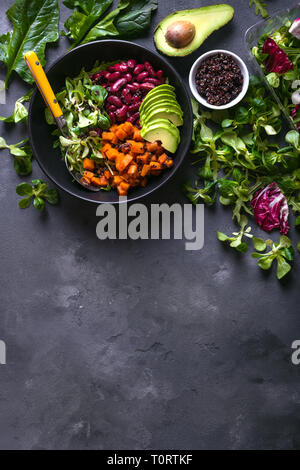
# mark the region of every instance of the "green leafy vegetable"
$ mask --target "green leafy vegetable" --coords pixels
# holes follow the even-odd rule
[[[117,9],[112,11],[97,23],[89,32],[81,43],[82,44],[107,37],[122,37],[131,38],[136,37],[144,33],[149,28],[152,15],[157,8],[157,0],[120,0]]]
[[[249,0],[249,5],[250,9],[254,4],[255,8],[255,12],[257,16],[259,14],[263,17],[261,18],[265,18],[269,16],[268,12],[265,7],[266,7],[266,3],[262,0]]]
[[[7,117],[0,116],[0,121],[2,121],[8,123],[12,123],[27,122],[28,114],[28,112],[26,108],[23,104],[24,102],[28,102],[32,96],[33,90],[30,90],[27,94],[20,98],[16,101],[14,110],[11,116]]]
[[[32,150],[30,146],[24,144],[28,142],[28,138],[16,144],[8,145],[4,138],[0,136],[0,150],[5,149],[9,149],[10,153],[14,158],[14,167],[17,173],[21,176],[26,176],[30,174],[32,170],[31,157],[32,159]]]
[[[33,79],[23,58],[25,52],[31,50],[35,51],[43,66],[45,63],[45,48],[47,44],[58,40],[59,36],[58,31],[59,9],[57,0],[16,0],[14,4],[7,10],[6,15],[13,25],[13,31],[7,33],[0,36],[0,60],[6,64],[7,70],[5,85],[7,89],[13,70],[17,72],[23,80],[29,83],[33,83]]]
[[[64,0],[64,5],[70,9],[74,9],[73,14],[65,21],[65,27],[68,31],[67,35],[73,40],[72,47],[74,47],[81,42],[92,27],[108,9],[113,4],[112,0]]]
[[[290,262],[292,261],[294,256],[294,252],[291,241],[287,236],[280,236],[280,243],[275,243],[271,240],[267,240],[265,243],[265,250],[268,246],[270,249],[265,253],[260,253],[256,252],[252,253],[252,257],[258,260],[257,262],[259,267],[264,270],[270,269],[275,259],[277,263],[277,277],[279,280],[286,276],[290,272],[291,268]],[[261,249],[260,251],[266,251]]]
[[[34,206],[37,210],[42,211],[45,209],[45,201],[52,205],[58,204],[59,200],[59,192],[55,189],[48,189],[48,184],[39,179],[35,179],[31,181],[32,184],[25,182],[19,184],[16,188],[16,193],[21,196],[26,196],[19,201],[19,207],[23,209],[30,207],[32,200]]]
[[[240,227],[241,227],[239,232],[233,232],[232,237],[230,237],[223,233],[218,231],[217,233],[217,237],[219,241],[229,243],[230,247],[231,247],[240,252],[245,253],[248,251],[248,247],[247,243],[243,242],[243,238],[244,236],[251,239],[254,236],[250,233],[251,231],[251,227],[247,227],[248,221],[247,217],[246,216],[242,216],[240,222]]]

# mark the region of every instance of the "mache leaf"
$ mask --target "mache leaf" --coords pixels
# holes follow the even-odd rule
[[[33,79],[26,65],[23,57],[26,52],[30,50],[34,50],[43,66],[45,63],[45,48],[47,44],[58,40],[59,36],[58,30],[59,14],[58,0],[17,0],[7,11],[6,15],[13,25],[13,31],[7,33],[0,36],[0,60],[6,64],[7,70],[5,85],[7,89],[13,70],[17,72],[23,80],[29,83],[33,83]]]

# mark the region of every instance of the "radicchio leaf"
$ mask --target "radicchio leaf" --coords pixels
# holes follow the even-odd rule
[[[263,54],[268,54],[268,58],[264,61],[264,65],[268,73],[274,72],[280,74],[286,73],[288,71],[293,69],[294,67],[293,63],[289,59],[287,55],[276,43],[273,39],[267,38],[264,43],[262,50]]]
[[[300,39],[300,18],[297,18],[292,24],[289,30],[289,33],[292,34],[295,38]]]
[[[254,216],[257,224],[265,231],[270,232],[271,230],[279,228],[281,233],[285,235],[288,233],[290,228],[288,224],[289,209],[286,197],[283,194],[277,184],[273,182],[263,189],[258,191],[251,200],[251,205],[254,211]]]

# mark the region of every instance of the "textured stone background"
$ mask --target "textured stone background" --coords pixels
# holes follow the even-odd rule
[[[15,187],[19,180],[12,167],[11,157],[4,150],[1,154],[1,268],[0,279],[1,293],[0,338],[7,342],[8,364],[0,367],[0,448],[33,449],[113,449],[296,448],[300,446],[300,403],[299,380],[300,368],[290,365],[291,342],[300,337],[299,286],[299,262],[286,282],[278,283],[274,277],[259,270],[250,256],[241,256],[223,247],[215,238],[217,228],[229,233],[232,226],[230,211],[220,208],[205,211],[205,248],[199,252],[185,252],[183,241],[98,241],[95,232],[97,220],[94,207],[62,194],[61,205],[41,214],[33,209],[22,211],[18,208]],[[248,9],[248,0],[229,0],[236,9],[234,21],[208,39],[199,51],[184,59],[172,60],[186,80],[191,65],[199,54],[215,47],[229,48],[247,59],[243,38],[246,29],[256,21],[255,13]],[[179,188],[190,172],[189,156],[175,179],[145,202],[187,202]],[[216,3],[209,0],[162,0],[152,26],[173,10]],[[0,114],[7,114],[26,89],[16,77],[9,89],[7,106],[0,105]],[[25,128],[1,125],[0,133],[13,143],[27,134]],[[67,50],[67,39],[61,38],[59,46],[48,51],[48,65]],[[0,33],[9,28],[4,12],[13,1],[1,0]],[[270,12],[282,7],[281,0],[271,0]],[[140,43],[152,48],[152,32]],[[44,177],[35,161],[33,176]],[[61,7],[61,28],[68,9]],[[0,79],[6,74],[2,66]],[[285,0],[284,5],[295,3]]]

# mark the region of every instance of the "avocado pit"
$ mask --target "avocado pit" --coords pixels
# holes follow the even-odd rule
[[[196,33],[196,29],[194,24],[188,21],[184,20],[176,21],[168,26],[165,36],[165,38],[169,45],[177,49],[184,48],[192,42],[194,38]]]

